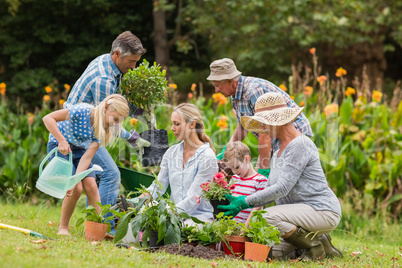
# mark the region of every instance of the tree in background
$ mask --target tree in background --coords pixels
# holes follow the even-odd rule
[[[399,14],[402,10],[402,2],[398,1],[366,0],[350,0],[336,1],[314,0],[303,1],[273,0],[267,1],[261,0],[238,1],[234,0],[190,0],[182,17],[192,25],[194,32],[208,36],[210,47],[214,50],[216,57],[230,57],[234,59],[241,70],[245,73],[272,79],[276,75],[290,74],[290,64],[296,64],[301,61],[309,48],[317,47],[324,64],[334,70],[341,66],[347,69],[352,79],[356,75],[360,75],[365,64],[369,75],[374,81],[378,77],[382,78],[386,69],[385,52],[391,52],[402,47],[402,18]]]
[[[0,82],[7,82],[7,94],[10,100],[15,100],[17,96],[21,98],[21,102],[25,107],[30,109],[41,104],[44,87],[50,84],[56,87],[59,80],[61,85],[66,83],[72,86],[84,70],[90,61],[99,55],[110,52],[112,42],[118,34],[126,30],[130,30],[140,38],[144,45],[148,49],[147,58],[153,57],[151,36],[152,24],[150,11],[153,3],[121,0],[110,1],[106,0],[89,1],[37,0],[10,0],[8,1],[0,1],[0,59]],[[149,14],[148,18],[143,14]]]

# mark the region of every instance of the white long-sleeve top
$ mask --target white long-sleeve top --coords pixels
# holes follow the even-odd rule
[[[158,175],[158,181],[163,185],[163,189],[159,189],[158,185],[154,182],[148,189],[153,197],[156,198],[158,194],[162,195],[170,184],[171,192],[170,199],[174,202],[179,211],[183,211],[192,216],[205,221],[213,218],[213,209],[209,202],[200,197],[202,193],[201,184],[212,181],[214,174],[218,172],[218,167],[216,155],[207,142],[196,150],[195,154],[187,161],[183,168],[183,157],[184,143],[182,142],[169,148],[164,155],[161,164],[161,169]]]

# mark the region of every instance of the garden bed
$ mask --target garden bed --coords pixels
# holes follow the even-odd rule
[[[170,244],[172,245],[163,246],[156,248],[152,248],[147,250],[150,252],[163,252],[175,255],[179,255],[191,257],[195,258],[210,259],[214,259],[225,258],[226,254],[222,251],[218,251],[206,246],[198,245],[195,246],[191,244],[184,244],[181,246],[178,244]]]

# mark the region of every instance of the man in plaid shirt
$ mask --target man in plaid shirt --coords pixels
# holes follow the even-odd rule
[[[252,116],[255,112],[255,103],[260,96],[268,92],[276,92],[280,93],[285,97],[288,107],[297,107],[297,104],[290,98],[288,94],[272,83],[264,79],[252,77],[242,76],[231,59],[227,58],[223,58],[212,62],[210,66],[210,76],[206,79],[211,81],[215,88],[215,92],[220,92],[226,97],[230,96],[232,105],[235,111],[236,119],[238,123],[230,141],[243,141],[247,135],[248,131],[244,129],[240,123],[241,116]],[[268,177],[269,173],[269,162],[271,155],[271,150],[274,151],[278,150],[280,146],[279,140],[270,138],[269,136],[252,132],[258,138],[259,160],[257,164],[259,173]],[[309,122],[305,115],[301,113],[294,122],[294,126],[302,133],[308,136],[313,136],[312,130]],[[223,166],[220,170],[227,174],[230,170]],[[221,157],[219,153],[218,159]],[[220,162],[220,166],[224,163]]]
[[[83,102],[96,106],[107,96],[113,94],[118,93],[121,77],[125,73],[130,69],[134,68],[141,57],[147,50],[143,48],[141,40],[129,31],[125,31],[118,36],[113,42],[111,52],[97,57],[90,63],[84,72],[74,85],[64,106],[64,108]],[[116,202],[120,187],[120,173],[118,167],[106,148],[100,147],[93,158],[92,163],[96,164],[102,167],[103,171],[96,174],[100,176],[99,187],[99,191],[102,205],[109,204],[113,206]],[[122,128],[121,137],[126,140],[134,147],[143,147],[150,146],[150,142],[141,139],[139,135],[134,129],[129,132]],[[130,116],[139,115],[138,110],[135,110],[136,107],[130,107]],[[113,228],[110,234],[114,234],[115,229]],[[114,221],[111,223],[114,228]],[[72,208],[71,214],[74,212]]]

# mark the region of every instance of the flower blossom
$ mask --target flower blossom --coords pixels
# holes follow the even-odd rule
[[[279,87],[280,89],[286,92],[287,91],[287,87],[283,84],[280,84]]]
[[[6,91],[6,85],[3,81],[1,84],[0,82],[0,93],[3,97],[5,95]]]
[[[71,88],[71,86],[67,84],[64,84],[64,87],[67,92],[69,92]]]
[[[306,86],[304,92],[305,95],[308,96],[312,94],[313,90],[314,89],[310,86]]]
[[[50,96],[48,95],[44,95],[43,98],[44,101],[47,102],[50,100]]]
[[[318,77],[317,80],[320,84],[321,85],[325,84],[324,83],[327,79],[328,78],[324,75],[322,75]]]
[[[347,96],[355,95],[356,93],[355,89],[351,87],[347,87],[347,88],[344,94]]]
[[[220,102],[219,103],[219,105],[225,105],[227,102],[227,100],[225,96],[221,93],[216,93],[212,95],[212,97],[214,101],[214,103]]]
[[[137,122],[138,120],[135,118],[131,118],[130,121],[130,125],[134,126]]]
[[[326,116],[328,116],[334,113],[338,113],[338,105],[333,103],[333,104],[328,105],[324,108],[324,112]]]
[[[223,130],[227,129],[228,125],[227,121],[230,119],[226,116],[225,115],[221,115],[221,119],[220,117],[218,124],[217,122],[217,126],[221,129],[219,130]]]
[[[65,101],[64,99],[60,99],[59,101],[59,105],[62,106],[64,106],[62,105],[66,102]]]
[[[219,172],[215,174],[213,178],[215,181],[220,179],[224,179],[225,177],[225,175],[221,172]]]
[[[341,77],[347,74],[347,71],[341,67],[339,68],[338,68],[335,75],[338,77]]]
[[[50,86],[46,86],[45,89],[45,90],[47,93],[51,93],[52,92],[52,88]]]
[[[28,113],[28,121],[29,125],[32,125],[34,121],[35,116],[31,113]]]
[[[227,188],[227,182],[223,179],[219,179],[221,180],[217,181],[218,185],[222,187]]]
[[[383,95],[380,91],[374,90],[372,94],[372,98],[374,102],[380,102],[382,98]]]
[[[195,90],[197,85],[194,83],[191,85],[191,91],[194,91]]]
[[[172,83],[171,82],[168,86],[170,89],[175,90],[177,89],[177,85]]]
[[[309,52],[314,55],[316,52],[316,48],[312,47],[314,48],[310,48]]]
[[[193,98],[193,94],[192,93],[188,93],[188,96],[190,99]]]

